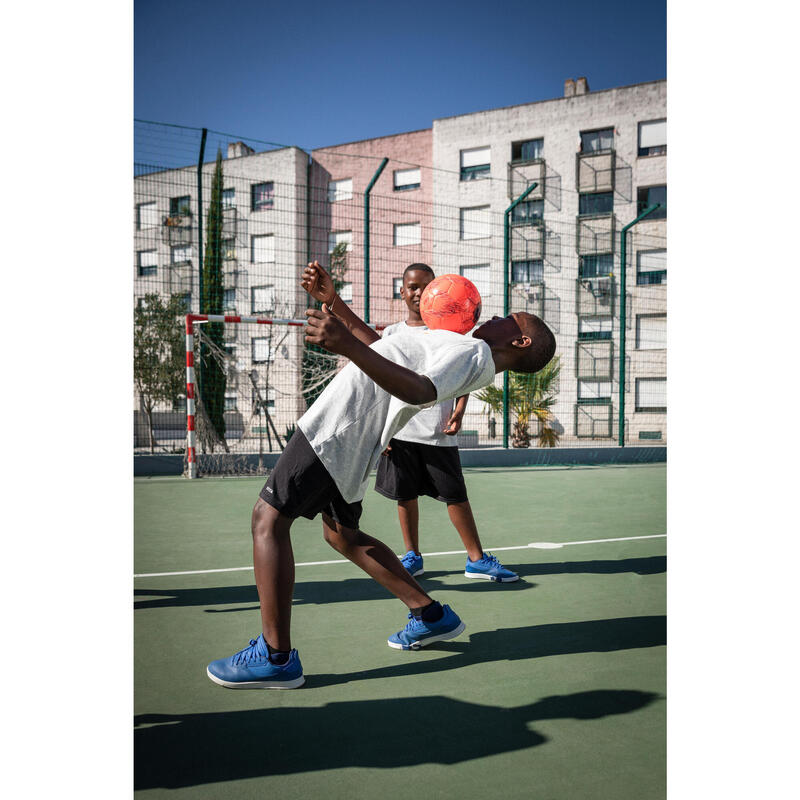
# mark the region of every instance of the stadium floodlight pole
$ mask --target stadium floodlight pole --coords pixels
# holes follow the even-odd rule
[[[626,373],[625,369],[627,312],[626,291],[627,256],[627,233],[629,229],[660,207],[661,203],[656,203],[645,210],[632,221],[622,228],[620,242],[620,356],[619,379],[619,408],[618,443],[620,447],[624,447],[625,423],[625,385]]]
[[[503,258],[504,268],[504,317],[510,313],[510,295],[509,291],[510,279],[510,215],[514,208],[522,201],[538,186],[538,182],[534,182],[504,211],[504,254]],[[508,401],[509,391],[508,369],[503,372],[503,447],[508,449],[509,411]]]
[[[364,194],[364,321],[370,323],[370,206],[370,194],[373,187],[389,160],[387,157],[384,157],[375,173],[369,183]]]

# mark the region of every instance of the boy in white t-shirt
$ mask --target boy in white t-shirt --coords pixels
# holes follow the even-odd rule
[[[518,575],[506,568],[491,553],[484,553],[468,498],[457,446],[454,437],[460,429],[468,398],[466,393],[455,400],[448,400],[418,413],[391,441],[378,462],[375,490],[384,496],[397,501],[399,521],[406,551],[400,560],[413,578],[424,573],[423,558],[419,549],[419,495],[428,495],[447,504],[448,514],[462,541],[467,553],[465,577],[503,582],[518,581]],[[423,290],[435,277],[433,270],[424,263],[413,263],[404,269],[401,296],[408,308],[408,319],[385,327],[383,337],[404,333],[410,334],[428,331],[420,314],[419,305]]]
[[[263,488],[252,513],[254,571],[260,602],[262,631],[245,649],[207,665],[209,679],[228,688],[296,688],[305,682],[297,651],[290,646],[290,622],[294,577],[294,562],[290,536],[291,523],[300,515],[311,519],[321,512],[324,538],[336,550],[365,571],[408,607],[410,620],[404,629],[388,638],[389,647],[413,649],[458,636],[465,625],[450,608],[433,601],[401,563],[390,547],[358,529],[361,507],[370,471],[391,439],[422,408],[478,390],[492,382],[496,373],[507,369],[535,373],[549,362],[555,351],[554,335],[540,318],[521,312],[486,322],[469,337],[441,330],[409,335],[400,334],[383,339],[353,313],[334,291],[332,279],[315,261],[303,271],[302,286],[323,305],[321,310],[308,310],[305,341],[350,359],[298,422],[296,430]]]

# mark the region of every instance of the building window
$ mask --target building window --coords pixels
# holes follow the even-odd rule
[[[395,191],[412,190],[420,187],[421,183],[421,173],[420,168],[413,168],[409,169],[399,170],[394,171],[393,183]]]
[[[186,397],[183,395],[179,395],[178,397],[174,398],[172,404],[172,411],[184,414],[186,413]]]
[[[235,208],[235,188],[225,188],[222,192],[222,208]]]
[[[614,128],[606,128],[591,131],[581,132],[580,136],[581,140],[581,153],[592,153],[613,150],[614,144]]]
[[[158,225],[157,203],[153,201],[137,205],[137,211],[136,222],[138,230],[154,227]]]
[[[635,381],[635,410],[638,412],[666,412],[666,377],[659,378],[637,378]]]
[[[652,205],[659,203],[661,206],[651,213],[645,220],[665,219],[667,216],[667,189],[666,185],[657,185],[659,186],[641,187],[637,189],[637,213],[641,213]]]
[[[490,147],[479,147],[460,151],[460,181],[467,181],[490,178]]]
[[[275,254],[274,235],[269,234],[265,235],[251,235],[251,263],[271,263],[275,261]]]
[[[612,339],[612,319],[609,317],[585,317],[578,320],[578,340],[585,340]]]
[[[346,251],[349,252],[352,250],[352,231],[338,231],[334,232],[330,232],[328,238],[328,254],[332,253],[336,246],[342,243],[346,243]]]
[[[594,254],[580,257],[579,262],[579,278],[590,278],[606,276],[610,275],[613,271],[613,254]]]
[[[328,182],[328,202],[332,203],[352,199],[352,178],[347,178]]]
[[[224,401],[224,412],[233,412],[237,411],[237,394],[225,394]]]
[[[343,283],[339,291],[339,296],[341,300],[348,304],[352,304],[353,300],[353,283]]]
[[[512,142],[512,162],[527,162],[543,158],[543,138],[529,140],[516,142]]]
[[[638,156],[665,155],[667,150],[666,129],[666,119],[638,123]]]
[[[175,197],[170,199],[170,216],[187,216],[191,215],[191,196],[187,196]]]
[[[151,250],[137,251],[137,259],[138,275],[141,276],[155,275],[157,272],[157,251],[155,249]]]
[[[667,252],[664,248],[659,250],[643,251],[637,251],[637,285],[644,285],[661,284],[666,283],[667,277]]]
[[[647,314],[636,316],[636,348],[640,350],[661,350],[666,349],[666,314]]]
[[[274,285],[266,285],[264,286],[257,286],[251,287],[251,313],[255,314],[274,311],[276,304],[276,297]]]
[[[613,192],[602,192],[591,194],[581,194],[579,197],[579,215],[583,216],[609,214],[613,212]]]
[[[543,262],[540,258],[535,260],[517,261],[512,262],[512,283],[535,284],[543,282]]]
[[[270,340],[266,337],[255,337],[251,339],[252,353],[252,359],[253,363],[264,363],[271,362],[274,358],[274,354],[270,347]]]
[[[469,279],[475,285],[484,301],[491,295],[490,268],[490,264],[480,264],[476,265],[461,266],[459,269],[459,274]]]
[[[598,405],[610,403],[611,397],[612,385],[611,381],[578,380],[578,395],[577,399],[579,404],[590,405]]]
[[[235,311],[235,289],[224,289],[223,294],[223,311]]]
[[[191,309],[191,292],[184,292],[180,297],[184,313],[189,313]]]
[[[177,245],[170,248],[170,262],[172,265],[187,264],[191,262],[192,248],[190,245]]]
[[[460,238],[464,240],[486,238],[490,236],[489,212],[490,207],[487,205],[482,207],[466,208],[460,209]]]
[[[511,219],[512,224],[535,224],[542,221],[544,209],[544,203],[543,199],[524,201],[517,204],[512,210]]]
[[[228,238],[221,241],[222,258],[225,260],[235,260],[236,256],[235,242],[234,238]]]
[[[261,394],[261,402],[267,411],[274,411],[275,407],[276,390],[269,388],[266,393],[266,398],[262,392]],[[259,393],[254,389],[252,389],[252,405],[256,413],[261,413],[261,409],[259,409]],[[264,428],[259,432],[266,433],[268,429]],[[253,432],[258,433],[260,429],[256,428]]]
[[[251,210],[255,211],[268,208],[272,208],[274,195],[274,186],[273,182],[265,182],[251,185]]]
[[[421,224],[417,221],[416,223],[400,224],[394,224],[393,229],[393,242],[394,246],[416,245],[421,243]]]
[[[393,288],[392,299],[402,299],[401,291],[403,287],[403,278],[402,277],[398,278],[393,278]]]

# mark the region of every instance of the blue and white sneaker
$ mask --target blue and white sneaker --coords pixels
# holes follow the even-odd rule
[[[484,553],[481,559],[473,562],[467,558],[464,576],[468,578],[489,580],[500,582],[510,582],[517,581],[519,577],[517,574],[507,569],[500,564],[497,558],[489,553]]]
[[[257,640],[250,640],[250,645],[232,656],[211,662],[207,668],[208,677],[214,682],[227,688],[238,689],[254,688],[259,689],[292,689],[303,685],[305,681],[300,660],[296,649],[292,649],[288,661],[283,665],[276,665],[269,661],[267,646],[261,634]]]
[[[409,613],[409,622],[403,630],[389,637],[387,643],[391,648],[406,650],[416,650],[433,642],[446,640],[454,638],[465,630],[465,625],[458,616],[448,605],[443,605],[443,617],[436,622],[426,622],[415,618]]]
[[[421,555],[417,555],[412,549],[403,555],[401,559],[402,564],[413,578],[424,573],[423,564],[423,558]]]

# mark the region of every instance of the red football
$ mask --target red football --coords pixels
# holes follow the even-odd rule
[[[477,323],[481,312],[481,297],[475,285],[468,279],[460,275],[448,274],[436,278],[427,285],[420,298],[420,313],[427,328],[447,330],[466,335]]]

